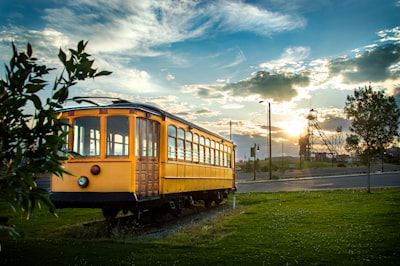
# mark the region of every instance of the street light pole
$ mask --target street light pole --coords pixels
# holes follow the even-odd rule
[[[254,158],[253,165],[253,178],[255,182],[256,179],[256,162],[257,158],[256,154],[259,150],[259,145],[256,144],[256,143],[253,145],[255,146],[250,148],[250,154],[251,152],[250,156]]]
[[[253,165],[253,178],[255,182],[256,178],[256,144],[254,144],[253,153],[254,151],[253,158],[254,158]]]
[[[272,145],[271,128],[271,106],[269,101],[268,104],[268,116],[269,138],[269,179],[272,180]]]
[[[271,128],[271,105],[269,101],[268,103],[268,112],[267,116],[268,120],[268,137],[269,155],[269,179],[272,180],[272,145]],[[265,101],[261,100],[260,99],[259,103],[263,103]]]

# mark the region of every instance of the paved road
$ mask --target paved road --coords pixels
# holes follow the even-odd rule
[[[256,181],[253,181],[253,173],[238,172],[236,177],[238,193],[245,192],[263,192],[286,191],[312,190],[333,189],[358,188],[367,188],[367,177],[365,173],[366,167],[351,167],[343,168],[331,167],[333,168],[317,169],[294,170],[283,172],[274,172],[272,176],[278,176],[280,180],[267,180],[269,173],[265,172],[261,173],[257,173]],[[380,172],[382,169],[380,165],[376,165],[372,168],[371,181],[371,187],[400,187],[400,165],[384,164],[384,173]],[[50,179],[48,178],[40,178],[36,181],[40,187],[50,190]]]
[[[291,178],[276,180],[244,181],[238,180],[237,185],[238,193],[253,192],[265,192],[288,191],[316,190],[333,189],[338,189],[367,188],[367,175],[363,173],[361,174],[349,174],[337,176],[318,177]],[[400,172],[385,172],[381,173],[371,173],[371,188],[386,187],[400,187]]]

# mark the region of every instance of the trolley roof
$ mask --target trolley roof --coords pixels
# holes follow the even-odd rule
[[[120,109],[134,109],[139,110],[155,115],[165,118],[170,118],[188,125],[190,128],[194,128],[218,138],[222,139],[229,142],[233,143],[233,141],[221,136],[195,124],[184,119],[152,105],[148,104],[131,102],[124,100],[119,99],[111,102],[113,103],[109,105],[80,106],[76,107],[64,108],[57,111],[60,112],[65,112],[78,110],[99,109],[105,108]]]

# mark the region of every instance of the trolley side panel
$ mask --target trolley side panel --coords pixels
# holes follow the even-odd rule
[[[161,194],[180,193],[184,192],[209,190],[232,189],[232,184],[233,178],[232,173],[232,169],[215,167],[210,166],[179,163],[173,162],[175,163],[165,163],[162,165],[163,169],[160,183],[162,184],[160,188]]]
[[[132,162],[128,161],[124,162],[69,162],[65,164],[66,170],[74,175],[65,175],[62,179],[53,175],[51,187],[52,192],[134,192],[135,184],[132,174]],[[81,188],[78,184],[78,179],[82,176],[86,176],[89,181],[89,185],[85,188]],[[90,171],[91,166],[96,165],[100,166],[101,172],[97,175],[93,175]]]

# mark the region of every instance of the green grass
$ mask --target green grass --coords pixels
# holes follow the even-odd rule
[[[72,238],[70,233],[75,224],[100,218],[100,210],[59,210],[57,219],[44,211],[36,211],[29,222],[16,215],[9,221],[25,231],[25,238],[15,240],[2,236],[1,240],[0,265],[26,264],[29,260],[30,265],[264,265],[400,265],[400,189],[378,189],[369,194],[364,191],[343,190],[333,191],[261,193],[236,194],[237,209],[226,208],[213,218],[178,231],[165,237],[157,236],[136,236],[131,234],[123,235],[130,230],[122,229],[111,237],[102,236],[88,240]],[[4,208],[0,208],[3,214]]]
[[[289,164],[291,164],[295,167],[293,169],[310,169],[333,168],[338,168],[338,162],[333,163],[328,161],[327,162],[309,161],[302,161],[300,165],[300,159],[295,160],[291,159],[291,160],[284,159],[283,161],[279,159],[273,159],[272,162],[272,167],[274,171],[285,169],[289,169]],[[253,161],[249,162],[236,162],[236,166],[241,168],[243,172],[244,171],[253,172]],[[259,169],[263,169],[265,172],[269,167],[269,160],[258,160],[258,165]],[[356,167],[360,166],[359,162],[350,164],[345,162],[345,166],[349,168]],[[380,165],[380,163],[375,163],[376,165]]]

